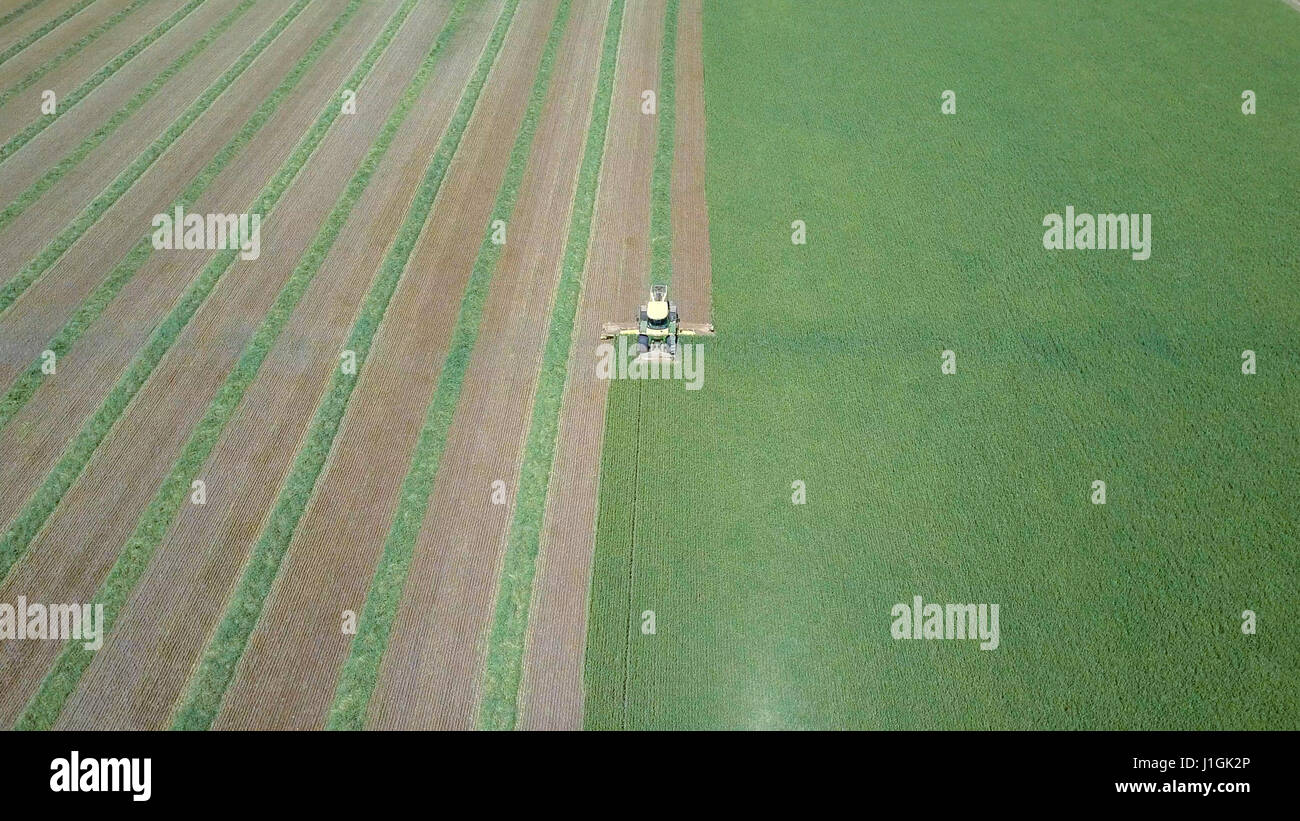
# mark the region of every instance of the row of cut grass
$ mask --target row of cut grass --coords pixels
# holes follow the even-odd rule
[[[45,1],[43,0],[29,0],[26,3],[0,17],[0,27],[2,27],[36,6]]]
[[[0,146],[0,163],[5,160],[83,99],[124,65],[165,34],[206,0],[192,0],[179,9],[89,77],[73,91],[64,97],[53,114],[43,115],[20,132]]]
[[[202,114],[300,12],[312,0],[298,0],[147,148],[32,260],[0,289],[0,313],[5,310],[107,211],[192,123]],[[98,129],[5,208],[0,214],[0,230],[5,227],[63,177],[193,59],[254,5],[255,0],[244,1],[129,101]]]
[[[504,247],[493,243],[486,230],[458,314],[447,354],[401,488],[399,504],[369,590],[358,629],[342,670],[327,725],[328,729],[363,729],[365,716],[404,587],[414,547],[428,507],[431,492],[474,345],[491,280]],[[562,36],[568,22],[571,0],[564,0],[558,8],[530,94],[527,109],[515,142],[493,211],[493,218],[509,222],[516,202]]]
[[[16,84],[0,94],[0,106],[2,106],[15,96],[80,52],[143,5],[153,0],[135,0],[112,15],[63,51],[30,72]]]
[[[49,341],[43,350],[51,350],[59,358],[67,353],[143,265],[153,251],[150,233],[145,233],[123,259],[79,306],[69,319]],[[248,119],[237,134],[226,143],[168,208],[166,214],[179,207],[187,210],[239,153],[251,142],[313,62],[305,54],[303,59]],[[0,400],[0,431],[4,428],[31,398],[44,379],[39,357],[35,357],[27,369],[18,376]]]
[[[4,63],[87,7],[96,0],[81,0],[62,13],[27,35],[0,53],[0,64]],[[23,10],[19,9],[15,14]]]
[[[372,342],[425,223],[520,0],[509,0],[497,21],[470,81],[429,165],[399,231],[383,262],[351,331],[345,348],[356,353],[357,374],[348,375],[336,368],[263,531],[251,553],[238,586],[193,678],[173,721],[173,729],[194,730],[208,729],[215,717],[289,545],[329,453],[357,379],[364,366]],[[464,5],[458,5],[453,13],[459,15]]]
[[[240,252],[232,248],[215,255],[153,334],[90,419],[85,422],[77,436],[65,449],[60,459],[41,487],[34,492],[0,542],[0,580],[6,575],[14,562],[21,556],[67,490],[80,474],[103,438],[125,409],[127,405]],[[248,212],[267,215],[323,137],[340,108],[332,101],[252,205]],[[358,10],[363,0],[352,0],[327,31],[321,34],[296,66],[258,110],[267,109],[266,117],[293,88]]]
[[[546,496],[547,484],[552,467],[558,423],[581,285],[592,229],[592,221],[607,132],[624,6],[622,0],[616,0],[607,23],[589,128],[569,228],[563,265],[547,334],[508,539],[482,682],[482,700],[477,724],[484,729],[514,729],[527,623]]]
[[[245,348],[159,488],[93,601],[104,606],[104,631],[109,631],[183,504],[193,479],[198,475],[296,307],[313,280],[432,73],[439,51],[435,46],[390,113],[375,140],[276,299],[263,322]],[[79,642],[66,642],[61,655],[17,723],[17,729],[46,729],[52,726],[94,656]],[[376,55],[384,49],[417,1],[407,0],[394,14],[372,50]]]
[[[658,85],[657,133],[651,190],[651,219],[649,245],[651,256],[651,281],[668,285],[672,275],[671,252],[671,176],[675,129],[675,62],[679,0],[668,0],[661,51],[661,60]]]

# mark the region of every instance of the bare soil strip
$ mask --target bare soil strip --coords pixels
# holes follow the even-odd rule
[[[56,65],[47,62],[35,66],[11,85],[6,85],[0,95],[0,105],[4,106],[6,116],[18,119],[37,119],[41,116],[40,107],[43,90],[48,89],[55,92],[59,106],[66,105],[65,97],[117,55],[183,6],[188,0],[133,0],[132,4],[121,8],[116,15],[98,22],[95,28],[56,56]]]
[[[649,274],[650,189],[656,142],[656,120],[640,113],[642,90],[657,88],[665,0],[629,4],[620,51],[606,155],[603,162],[593,232],[569,362],[554,463],[547,494],[547,507],[529,618],[519,722],[523,729],[576,729],[582,726],[582,672],[590,565],[594,544],[594,530],[607,383],[596,378],[595,349],[602,322],[633,317],[645,293]]]
[[[376,726],[408,728],[466,728],[474,726],[485,645],[512,505],[491,503],[491,483],[501,479],[513,498],[542,350],[541,335],[561,268],[565,237],[599,62],[608,3],[583,2],[573,5],[571,26],[565,35],[509,225],[508,241],[491,276],[481,319],[459,390],[438,462],[437,473],[376,687],[371,717]]]
[[[214,729],[264,727],[323,728],[350,640],[338,627],[342,610],[360,611],[394,510],[429,392],[444,362],[447,340],[479,244],[466,239],[482,236],[517,132],[557,1],[520,3],[486,82],[398,292],[393,297],[339,429],[329,463],[320,477],[239,667]]]
[[[67,353],[59,358],[57,375],[43,381],[0,434],[0,459],[14,468],[0,478],[0,521],[9,522],[55,463],[67,443],[101,400],[179,297],[212,257],[211,252],[154,253]],[[334,92],[348,65],[327,65],[309,73],[261,131],[268,136],[253,142],[221,173],[189,211],[203,213],[241,213],[288,154],[327,96]],[[197,159],[199,167],[236,132],[346,4],[345,0],[324,0],[313,18],[283,33],[294,38],[282,48],[271,49],[242,76],[200,122],[211,116],[211,129],[201,126],[190,131],[199,140],[215,135],[214,145]],[[149,232],[151,215],[168,209],[182,183],[192,177],[187,157],[169,151],[114,209],[93,234],[96,239],[107,239],[110,227],[128,248]],[[54,297],[61,279],[44,279],[40,291],[27,294],[42,300],[13,313],[21,317],[38,305],[51,312],[64,305]],[[61,273],[74,261],[89,268],[92,282],[102,275],[104,259],[120,259],[125,247],[115,255],[104,253],[99,259],[65,255],[58,267]],[[49,338],[28,338],[21,356],[27,365]],[[0,372],[8,376],[15,364],[7,354],[0,363]],[[135,225],[135,231],[121,231],[121,225]],[[6,341],[14,331],[5,328]]]
[[[486,36],[482,30],[463,37],[463,30],[444,48],[429,82],[407,107],[408,114],[385,150],[377,143],[369,150],[382,152],[380,162],[368,157],[357,175],[373,170],[354,205],[338,204],[349,211],[316,272],[223,430],[217,431],[206,462],[194,472],[205,480],[210,491],[206,506],[181,505],[103,649],[96,656],[76,694],[67,703],[59,727],[165,729],[175,703],[217,621],[284,474],[303,431],[345,343],[347,330],[392,234],[409,204],[419,178],[418,169],[433,151]],[[447,19],[451,3],[420,3],[358,94],[358,111],[367,115],[341,119],[313,162],[352,144],[369,145],[370,135],[419,69]],[[338,162],[323,163],[324,173],[336,173]]]
[[[146,382],[130,407],[136,411],[116,425],[95,451],[0,589],[41,601],[87,601],[117,555],[118,550],[188,434],[190,428],[257,324],[246,318],[263,314],[282,278],[276,266],[265,258],[261,264],[237,265],[236,273],[184,330],[178,355]],[[346,74],[384,22],[380,6],[367,4],[322,53],[319,68],[306,79],[300,90],[315,110],[327,104]],[[6,684],[0,700],[0,726],[13,721],[11,698],[30,691],[27,676],[42,676],[58,643],[42,642],[15,651],[7,646],[0,660],[0,677],[5,677],[12,665],[25,677],[21,685]],[[244,196],[233,186],[217,191],[213,198],[240,197],[233,202],[249,202],[266,176],[246,170],[240,181],[253,191]],[[290,231],[282,233],[281,225],[293,226],[292,219],[272,219],[267,222],[268,249],[298,241]],[[296,142],[302,127],[275,132],[282,140]],[[332,185],[317,172],[305,184],[310,187]],[[239,206],[229,204],[220,210],[238,210]],[[208,358],[192,360],[195,351]],[[295,204],[305,212],[306,201]],[[30,591],[43,591],[38,599]],[[79,543],[77,553],[68,547]]]
[[[676,57],[675,141],[671,182],[672,270],[671,292],[683,320],[692,323],[707,323],[711,321],[711,258],[709,240],[709,224],[705,192],[705,120],[702,42],[702,0],[681,0]]]
[[[0,106],[12,99],[15,87],[32,83],[79,55],[91,52],[97,56],[99,64],[104,62],[112,51],[105,51],[102,42],[104,36],[119,28],[131,26],[149,6],[164,6],[162,12],[164,16],[172,10],[156,0],[98,0],[94,10],[77,16],[34,44],[19,55],[0,66]]]

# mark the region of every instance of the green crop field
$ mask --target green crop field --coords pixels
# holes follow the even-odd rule
[[[706,344],[703,389],[688,392],[680,382],[614,382],[609,395],[586,671],[588,728],[1300,728],[1300,557],[1296,509],[1300,501],[1300,250],[1300,13],[1283,2],[991,2],[709,2],[704,11],[708,191],[717,337]],[[894,640],[891,609],[920,595],[926,603],[999,604],[1000,642]],[[1150,258],[1137,261],[1125,250],[1045,250],[1044,216],[1076,212],[1151,214]],[[807,244],[791,243],[793,221],[806,221]],[[956,373],[941,373],[942,351],[955,353]],[[955,91],[955,114],[941,113],[943,91]],[[1243,114],[1243,90],[1255,92],[1257,112]],[[1243,374],[1244,350],[1255,351],[1257,372]],[[642,633],[642,612],[654,610],[655,634]],[[1106,482],[1105,504],[1094,504],[1093,482]],[[793,504],[794,482],[806,484],[806,504]]]

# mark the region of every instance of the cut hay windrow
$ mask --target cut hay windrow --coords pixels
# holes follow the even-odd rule
[[[263,322],[241,354],[144,513],[92,602],[104,605],[105,634],[109,631],[183,504],[193,479],[198,475],[299,302],[329,254],[342,229],[432,74],[446,37],[440,37],[388,117],[366,155],[281,290]],[[66,642],[63,652],[16,724],[17,729],[47,729],[53,725],[94,656],[80,642]],[[393,16],[375,45],[387,46],[417,2],[406,0]],[[457,8],[442,31],[448,35],[461,9]],[[358,88],[364,77],[355,75],[348,81]]]
[[[28,0],[28,2],[8,13],[0,17],[0,27],[2,27],[23,14],[43,2],[45,0]]]
[[[516,504],[510,528],[484,670],[478,727],[485,729],[513,729],[517,715],[517,700],[523,660],[524,640],[549,475],[553,459],[559,413],[567,371],[567,362],[575,325],[577,305],[590,241],[597,189],[604,152],[623,15],[623,0],[615,0],[606,29],[594,102],[566,244],[565,257],[553,307],[535,395],[532,417],[522,462]]]
[[[668,0],[663,36],[657,100],[657,135],[651,191],[651,219],[649,245],[651,256],[651,283],[670,284],[672,273],[671,246],[671,176],[675,130],[675,63],[677,39],[677,24],[680,0]]]
[[[247,146],[305,74],[320,53],[308,51],[299,62],[245,123],[237,134],[228,141],[165,212],[170,213],[176,208],[188,209],[227,166],[235,156]],[[68,352],[89,326],[95,322],[112,300],[140,269],[153,251],[150,234],[146,233],[123,259],[82,303],[44,348],[61,357]],[[6,426],[38,389],[44,377],[37,357],[28,369],[19,375],[0,400],[0,431]],[[338,18],[344,22],[357,10],[350,7]]]
[[[0,93],[0,106],[6,104],[9,100],[76,55],[143,5],[154,0],[135,0],[112,15],[63,51],[30,72],[16,84]]]
[[[384,259],[349,336],[345,349],[355,352],[356,374],[347,374],[336,368],[263,530],[250,555],[237,588],[174,717],[172,729],[197,730],[210,728],[277,574],[283,558],[321,473],[373,340],[417,242],[520,1],[508,0],[494,27],[478,63],[417,190],[410,209]]]
[[[174,27],[178,23],[207,0],[192,0],[175,12],[93,74],[74,90],[63,98],[55,114],[44,115],[0,146],[0,162],[2,162],[78,103],[128,62]]]
[[[299,0],[252,45],[139,156],[27,265],[0,289],[0,312],[4,311],[107,211],[163,153],[225,90],[302,10],[312,0]],[[7,225],[79,163],[164,85],[254,5],[255,0],[244,1],[129,101],[107,121],[0,213],[0,230]]]
[[[431,493],[477,335],[490,283],[504,247],[491,242],[491,232],[485,232],[460,306],[449,347],[414,450],[410,467],[401,486],[399,503],[367,596],[357,631],[341,673],[326,728],[336,730],[363,729],[367,709],[378,678],[381,663],[406,582],[413,551],[427,511]],[[492,213],[494,218],[510,223],[564,30],[567,26],[572,0],[564,0],[558,7],[530,94],[529,100]]]
[[[155,331],[93,415],[85,422],[77,436],[66,448],[43,485],[34,492],[0,542],[0,581],[25,550],[66,491],[79,476],[101,441],[193,316],[239,253],[237,248],[217,253]],[[249,209],[249,213],[267,215],[320,142],[340,108],[332,99]],[[363,0],[352,0],[329,29],[321,34],[282,83],[262,104],[249,122],[265,121],[360,8]],[[228,160],[239,149],[235,148],[223,156]],[[75,327],[78,337],[85,325]],[[10,410],[3,419],[13,418]]]
[[[93,3],[96,0],[81,0],[50,21],[30,33],[0,53],[0,64],[6,62],[20,52]],[[11,14],[16,14],[22,11],[21,9]]]

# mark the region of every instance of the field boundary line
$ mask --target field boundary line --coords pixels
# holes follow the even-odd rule
[[[302,297],[320,269],[348,219],[432,73],[433,63],[426,58],[418,84],[413,80],[390,113],[371,146],[281,290],[261,325],[246,345],[150,503],[93,600],[104,605],[105,635],[111,628],[175,518],[190,489],[190,483],[207,460]],[[66,642],[59,658],[17,723],[17,729],[48,729],[55,724],[66,700],[76,687],[94,655],[76,641]],[[385,51],[418,0],[406,0],[393,14],[375,42]],[[357,87],[364,78],[354,76],[348,79]]]
[[[153,251],[150,233],[146,233],[95,289],[83,301],[45,347],[60,358],[69,351],[85,331],[103,312],[120,291],[134,276]],[[294,86],[306,70],[301,61],[289,73],[279,87],[259,107],[241,128],[195,177],[167,209],[169,213],[177,207],[186,208],[192,204],[267,122],[287,94],[286,84],[292,78]],[[4,428],[32,397],[44,379],[38,358],[16,377],[0,400],[0,431]]]
[[[485,230],[468,284],[462,298],[448,350],[399,493],[399,502],[367,595],[356,635],[345,660],[327,722],[327,730],[362,729],[407,578],[415,544],[423,525],[433,487],[478,333],[484,304],[504,247],[492,243],[490,223]],[[490,216],[509,222],[515,208],[561,40],[569,21],[572,0],[563,0],[557,8],[525,112]]]
[[[3,64],[35,42],[43,37],[93,3],[96,0],[82,0],[75,5],[70,7],[61,14],[29,34],[0,53],[0,64]]]
[[[68,445],[45,481],[31,496],[0,541],[0,581],[4,578],[57,506],[63,495],[79,476],[101,441],[124,411],[126,407],[240,252],[237,248],[218,252],[184,293],[169,315],[158,326],[95,412],[83,425],[75,439]],[[252,205],[250,212],[267,215],[320,141],[333,116],[322,126],[327,113],[339,111],[332,98],[321,117],[304,136]],[[352,0],[336,19],[333,25],[319,36],[300,61],[258,109],[268,108],[266,117],[292,89],[330,43],[355,14],[364,0]],[[302,6],[311,0],[299,0]]]
[[[0,314],[4,313],[31,284],[48,270],[134,183],[249,65],[302,10],[312,0],[299,0],[198,98],[147,148],[30,262],[0,288]],[[0,230],[7,225],[82,160],[164,85],[254,5],[255,0],[244,0],[238,6],[101,126],[0,213]]]
[[[54,114],[44,115],[0,146],[0,164],[83,99],[124,65],[165,34],[207,0],[191,0],[188,4],[179,9],[89,77],[71,93],[66,96]]]
[[[0,27],[2,27],[36,6],[41,4],[45,0],[29,0],[28,2],[0,18]]]
[[[241,579],[175,713],[172,728],[187,730],[208,729],[214,720],[294,534],[330,452],[356,382],[360,378],[372,342],[426,222],[447,171],[515,13],[519,0],[507,0],[481,55],[475,71],[463,91],[457,109],[436,149],[406,216],[379,269],[345,346],[356,353],[356,374],[348,375],[336,368],[315,413],[256,544],[247,559]],[[460,0],[451,14],[458,19],[467,0]]]
[[[623,0],[615,0],[607,21],[598,77],[593,91],[588,136],[579,175],[560,278],[556,290],[534,396],[530,424],[521,461],[519,483],[498,586],[496,604],[484,665],[477,725],[483,729],[513,729],[518,715],[518,690],[521,677],[527,623],[547,489],[555,448],[559,410],[567,377],[568,355],[576,329],[576,314],[592,231],[596,195],[608,136],[608,125],[625,5]]]
[[[132,0],[132,2],[115,13],[62,52],[29,73],[13,86],[0,93],[0,108],[21,92],[77,54],[142,6],[153,0]]]

